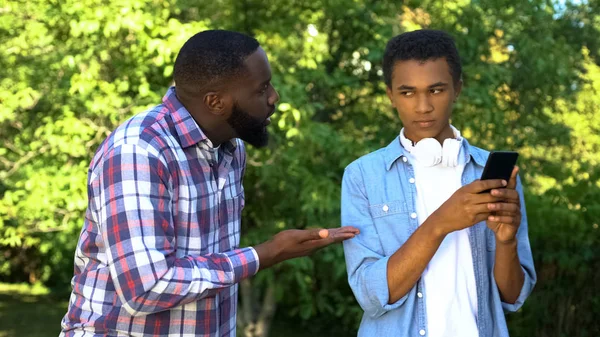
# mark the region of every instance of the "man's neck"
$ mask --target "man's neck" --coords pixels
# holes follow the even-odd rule
[[[226,142],[232,139],[232,137],[223,137],[224,133],[225,134],[224,130],[220,130],[217,128],[205,128],[200,121],[199,121],[194,118],[204,134],[209,139],[212,144],[213,147],[216,148],[220,146],[221,144]]]
[[[210,141],[214,147],[217,147],[233,138],[229,133],[227,126],[214,118],[213,119],[208,111],[204,111],[200,108],[194,108],[202,106],[202,102],[196,102],[196,99],[187,97],[183,97],[178,94],[177,97],[182,104],[190,114],[205,135]]]
[[[454,131],[450,125],[449,123],[446,128],[439,134],[434,138],[441,144],[443,144],[445,140],[451,138],[455,138],[455,136]]]
[[[443,145],[443,144],[446,139],[452,138],[456,138],[454,131],[450,125],[449,123],[448,126],[441,132],[436,136],[434,137],[439,143]],[[409,138],[405,132],[404,136],[411,142],[413,146],[416,145],[417,142],[414,141],[414,138]]]

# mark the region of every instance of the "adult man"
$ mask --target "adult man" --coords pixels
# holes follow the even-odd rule
[[[181,49],[174,66],[175,87],[168,90],[161,105],[133,117],[120,126],[101,144],[90,166],[88,178],[89,204],[75,257],[75,273],[69,309],[62,321],[63,336],[236,336],[237,283],[263,269],[289,258],[307,255],[320,247],[352,237],[359,232],[354,228],[339,230],[290,230],[281,232],[268,241],[251,248],[239,248],[240,218],[244,202],[242,182],[245,166],[245,149],[240,138],[257,147],[264,146],[268,139],[267,127],[279,96],[271,84],[271,70],[265,53],[255,39],[239,33],[224,31],[205,31],[190,38]]]
[[[527,223],[521,186],[516,167],[510,181],[492,180],[478,181],[489,153],[469,144],[450,123],[452,108],[462,88],[460,59],[451,36],[439,31],[422,30],[399,35],[388,42],[384,56],[383,68],[388,97],[398,113],[403,125],[400,135],[386,147],[360,158],[345,169],[342,191],[342,224],[359,227],[361,235],[344,243],[350,285],[359,303],[365,311],[358,336],[480,336],[508,336],[503,310],[516,311],[531,292],[536,279],[527,232]],[[479,193],[491,189],[490,193]]]

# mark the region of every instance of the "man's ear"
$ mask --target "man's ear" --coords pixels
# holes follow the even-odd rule
[[[227,111],[231,104],[230,100],[231,100],[229,96],[225,95],[221,92],[217,92],[213,91],[214,92],[208,92],[204,95],[203,100],[204,103],[208,109],[209,112],[215,115],[224,115]]]

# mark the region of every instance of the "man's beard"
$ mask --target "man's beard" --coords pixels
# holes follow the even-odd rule
[[[265,120],[257,120],[240,108],[238,104],[234,104],[232,113],[227,122],[235,131],[239,138],[257,148],[265,147],[268,143],[268,132],[265,124]]]

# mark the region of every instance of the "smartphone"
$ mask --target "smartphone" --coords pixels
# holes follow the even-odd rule
[[[481,177],[481,180],[498,179],[503,179],[509,181],[513,170],[519,156],[517,152],[511,151],[492,151],[488,158]],[[484,193],[489,192],[489,190],[481,192]]]

